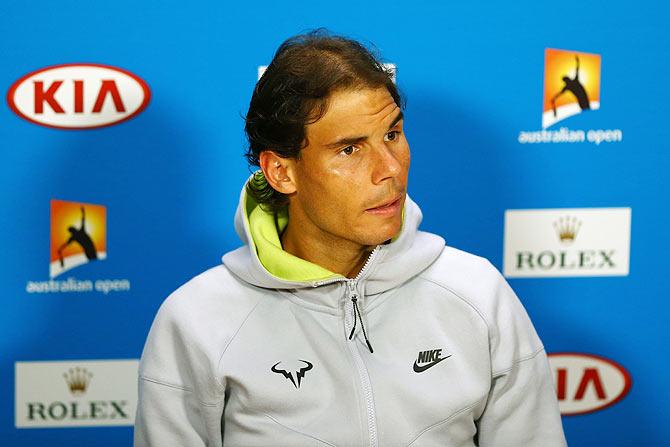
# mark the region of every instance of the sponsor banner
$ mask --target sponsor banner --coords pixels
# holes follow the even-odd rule
[[[590,110],[596,110],[600,108],[600,93],[601,59],[600,55],[581,52],[546,48],[545,53],[544,88],[543,101],[542,129],[544,129],[571,116]]]
[[[508,277],[565,277],[588,276],[626,276],[629,272],[629,263],[631,224],[631,208],[583,208],[569,209],[508,210],[505,213],[504,256],[504,274]]]
[[[600,145],[604,143],[615,143],[623,141],[623,131],[617,128],[609,129],[571,129],[565,125],[556,130],[548,128],[573,116],[586,112],[590,113],[601,108],[600,98],[601,60],[601,55],[577,51],[545,48],[543,104],[541,121],[542,125],[542,130],[521,130],[516,140],[521,144],[554,143],[583,143],[587,142],[596,145]]]
[[[612,360],[599,356],[580,353],[553,353],[548,356],[555,382],[560,411],[562,415],[576,415],[589,413],[601,410],[617,403],[626,397],[632,386],[631,376],[625,368]]]
[[[125,292],[130,291],[131,285],[129,280],[121,278],[105,279],[78,279],[70,276],[66,279],[54,279],[70,270],[92,262],[98,262],[107,258],[107,242],[106,207],[102,205],[60,200],[51,200],[50,233],[50,249],[49,280],[29,280],[26,285],[26,293],[67,293],[98,292],[106,295],[112,292]]]
[[[50,237],[50,278],[54,278],[71,269],[92,261],[106,259],[106,207],[99,205],[65,201],[61,200],[51,200]]]
[[[80,64],[66,64],[47,67],[29,73],[18,80],[12,85],[7,94],[8,105],[17,115],[33,123],[53,128],[68,129],[84,129],[108,126],[125,121],[141,113],[148,105],[150,98],[150,91],[146,82],[131,72],[108,65],[84,63]]]
[[[73,361],[15,362],[15,424],[17,428],[54,427],[112,426],[133,425],[137,403],[137,390],[138,360],[83,360]]]

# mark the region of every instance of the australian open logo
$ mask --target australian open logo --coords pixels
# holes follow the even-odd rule
[[[592,113],[600,108],[601,55],[597,54],[549,48],[545,50],[543,104],[541,122],[543,130],[533,131],[520,131],[518,138],[519,143],[578,143],[587,142],[595,144],[620,142],[623,138],[623,132],[619,129],[571,129],[566,126],[558,126],[557,124],[577,115],[585,113]]]
[[[104,205],[58,200],[53,199],[50,205],[50,248],[49,281],[28,281],[26,291],[30,293],[81,292],[90,292],[95,291],[105,293],[130,290],[130,282],[126,279],[77,279],[71,276],[61,279],[64,274],[73,269],[92,263],[101,262],[107,258],[107,236],[106,209]]]
[[[99,205],[78,203],[59,200],[51,200],[51,217],[50,221],[51,231],[50,278],[54,278],[71,269],[93,261],[106,259],[106,207]]]
[[[559,122],[577,114],[592,110],[600,109],[600,68],[601,60],[600,55],[551,49],[545,49],[545,69],[543,103],[542,128],[545,129]]]

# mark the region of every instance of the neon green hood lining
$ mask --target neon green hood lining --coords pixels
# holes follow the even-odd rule
[[[245,193],[246,197],[245,204],[245,216],[258,257],[262,265],[273,275],[281,279],[291,281],[315,281],[341,277],[343,276],[332,272],[320,266],[293,255],[282,248],[280,236],[288,224],[288,210],[284,208],[276,213],[264,210],[251,196]]]
[[[344,278],[344,276],[330,271],[318,265],[293,255],[282,248],[280,236],[288,224],[288,209],[284,208],[275,213],[264,210],[245,190],[245,210],[244,217],[247,223],[255,250],[261,263],[269,273],[280,279],[290,281],[318,281],[336,278]],[[405,211],[403,207],[402,214],[402,219],[404,227]],[[400,233],[390,241],[396,241]]]

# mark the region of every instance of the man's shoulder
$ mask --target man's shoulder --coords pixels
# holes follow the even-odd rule
[[[465,278],[470,279],[475,278],[479,280],[495,280],[501,275],[497,269],[487,258],[446,245],[443,249],[440,254],[422,276],[437,277],[452,281]]]
[[[187,320],[204,322],[213,319],[223,322],[228,321],[232,323],[245,316],[254,308],[258,301],[258,295],[250,292],[251,286],[240,280],[222,264],[211,268],[197,275],[179,287],[164,300],[159,311],[164,317],[183,321]]]
[[[445,246],[441,253],[431,266],[422,273],[420,277],[439,286],[469,303],[480,311],[497,305],[500,287],[505,281],[498,269],[486,258],[449,246]]]
[[[218,376],[214,371],[218,371],[220,360],[224,351],[230,344],[258,303],[257,295],[244,293],[239,281],[222,265],[206,270],[188,281],[172,293],[162,302],[152,324],[142,356],[140,367],[140,374],[163,383],[171,383],[195,389],[209,390],[212,386],[218,390],[218,384],[212,385],[209,379]],[[212,398],[208,394],[205,399]],[[185,371],[188,377],[182,375]]]
[[[172,295],[182,296],[205,293],[206,295],[219,292],[223,289],[233,286],[238,285],[239,281],[223,264],[219,264],[208,269],[198,274],[187,281],[175,290]]]

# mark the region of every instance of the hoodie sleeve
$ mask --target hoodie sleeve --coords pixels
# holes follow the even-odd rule
[[[134,434],[134,447],[217,447],[222,446],[224,395],[224,385],[215,379],[212,372],[216,367],[210,359],[202,339],[207,334],[197,323],[197,315],[192,310],[194,306],[186,297],[174,294],[163,303],[151,327],[141,358],[139,374],[139,395]]]
[[[477,422],[479,447],[562,447],[566,445],[552,376],[544,348],[524,308],[504,278],[496,269],[497,281],[489,324],[492,377],[490,390],[484,411]]]

